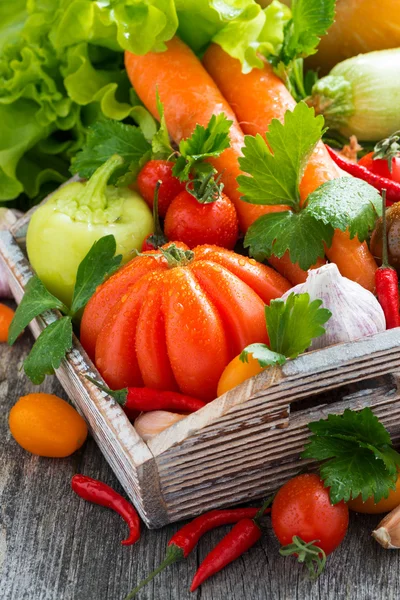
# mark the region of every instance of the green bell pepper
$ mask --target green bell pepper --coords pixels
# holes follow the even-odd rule
[[[28,228],[27,237],[27,247],[28,257],[33,268],[48,290],[68,306],[71,302],[78,266],[96,240],[110,234],[114,235],[116,242],[116,254],[122,254],[122,263],[126,262],[133,257],[132,251],[141,249],[143,241],[153,230],[153,218],[149,207],[139,194],[128,188],[121,188],[107,184],[110,177],[124,161],[120,156],[114,154],[93,175],[87,182],[72,182],[59,189],[46,203],[39,207],[33,215]]]

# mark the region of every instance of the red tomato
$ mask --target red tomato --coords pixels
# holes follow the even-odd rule
[[[292,543],[293,536],[298,536],[307,543],[316,540],[315,545],[321,548],[327,556],[341,543],[347,531],[349,518],[347,505],[343,501],[333,506],[330,501],[328,490],[316,474],[302,474],[288,481],[278,492],[274,500],[271,513],[273,529],[280,543],[285,546]]]
[[[216,397],[218,380],[227,363],[249,343],[268,341],[264,315],[265,303],[279,296],[290,287],[289,283],[272,269],[255,261],[221,248],[204,246],[195,249],[193,258],[185,264],[170,267],[164,258],[154,259],[151,253],[137,257],[100,286],[85,308],[81,324],[81,342],[95,360],[96,365],[110,387],[119,388],[144,385],[151,388],[176,390],[208,401]],[[176,243],[183,250],[183,244]]]
[[[192,248],[202,244],[214,244],[232,250],[238,238],[238,221],[235,206],[223,192],[216,201],[208,204],[200,204],[188,191],[183,191],[173,200],[167,212],[164,225],[165,233],[168,239],[180,241]]]
[[[165,217],[168,208],[173,199],[182,191],[185,189],[185,183],[180,182],[177,178],[172,175],[173,162],[164,160],[151,160],[146,163],[138,174],[137,185],[140,193],[150,207],[153,208],[154,193],[156,186],[158,180],[162,181],[159,191],[158,205],[160,217]]]
[[[385,159],[373,159],[373,152],[370,152],[360,159],[361,160],[357,163],[366,168],[373,173],[381,177],[387,178],[396,182],[400,183],[400,157],[393,157],[392,162],[392,171],[389,170],[388,161]]]

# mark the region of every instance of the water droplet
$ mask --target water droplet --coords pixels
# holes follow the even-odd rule
[[[180,303],[179,302],[174,304],[174,309],[178,314],[182,314],[184,310],[184,306]]]
[[[246,262],[242,257],[240,260],[239,258],[239,262],[238,260],[240,266],[244,267],[246,263]]]

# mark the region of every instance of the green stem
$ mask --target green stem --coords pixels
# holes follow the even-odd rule
[[[162,181],[158,180],[155,187],[153,205],[153,212],[154,230],[154,234],[157,236],[165,237],[160,222],[158,205],[159,197],[159,191]]]
[[[126,402],[128,393],[128,389],[124,388],[119,390],[113,390],[101,384],[93,378],[87,375],[85,377],[98,388],[106,393],[112,397],[122,406],[124,406]]]
[[[79,201],[80,206],[88,206],[93,209],[99,208],[104,210],[107,206],[107,201],[106,190],[108,181],[117,168],[121,166],[124,162],[124,159],[118,155],[113,155],[102,165],[97,169],[85,185],[84,191]]]
[[[387,232],[386,209],[386,189],[382,189],[382,266],[389,269],[388,253]]]
[[[254,518],[254,520],[258,525],[260,520],[264,514],[265,510],[270,506],[274,498],[274,495],[267,499],[257,513]]]
[[[167,549],[166,557],[159,567],[149,574],[149,576],[145,579],[126,596],[123,600],[130,600],[144,587],[151,581],[162,571],[167,567],[172,564],[184,558],[184,554],[182,549],[175,545],[170,545]]]

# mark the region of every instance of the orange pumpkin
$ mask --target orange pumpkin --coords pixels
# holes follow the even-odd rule
[[[132,260],[99,288],[86,307],[81,324],[81,342],[92,357],[105,380],[114,389],[130,386],[145,386],[160,389],[177,390],[207,401],[216,397],[218,380],[229,361],[250,343],[268,341],[265,325],[264,306],[272,299],[280,296],[291,287],[289,282],[269,267],[225,249],[214,246],[200,246],[189,252],[183,244],[168,244],[163,247],[165,255],[155,252],[148,252]]]

